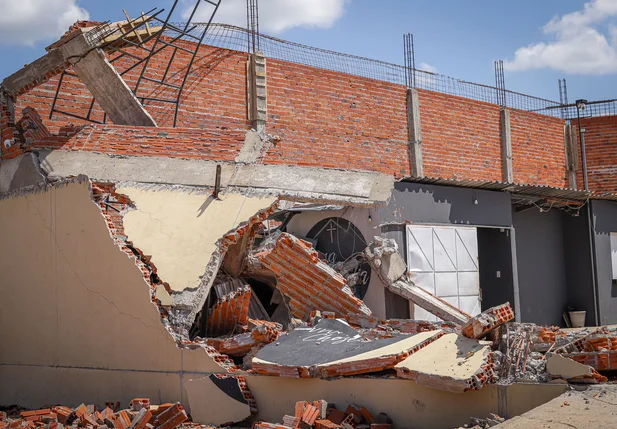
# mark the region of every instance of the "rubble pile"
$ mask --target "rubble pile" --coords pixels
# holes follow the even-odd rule
[[[470,418],[470,424],[467,424],[457,429],[488,429],[497,426],[505,421],[505,419],[495,414],[492,414],[488,417],[483,419],[474,417]]]
[[[154,429],[203,428],[203,425],[192,423],[183,406],[179,403],[171,404],[151,405],[150,400],[146,398],[135,398],[128,409],[120,409],[120,403],[107,403],[105,408],[99,411],[95,405],[88,405],[82,404],[74,409],[64,406],[56,406],[44,409],[26,411],[0,412],[0,429],[61,429],[65,428],[102,429]]]
[[[281,423],[258,422],[253,425],[253,429],[308,429],[312,428],[319,429],[391,429],[393,422],[386,414],[382,413],[373,416],[367,408],[351,404],[343,411],[336,408],[335,404],[328,403],[324,400],[317,400],[319,401],[309,402],[302,401],[296,403],[294,415],[284,415]]]

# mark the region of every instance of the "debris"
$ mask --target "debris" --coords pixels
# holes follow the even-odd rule
[[[294,416],[287,415],[283,417],[283,423],[281,424],[262,422],[258,422],[253,425],[253,429],[294,429],[298,428],[307,429],[313,428],[318,429],[352,429],[356,428],[389,429],[392,425],[392,421],[386,414],[380,413],[372,422],[372,416],[366,408],[355,405],[349,405],[345,412],[339,410],[333,404],[329,404],[323,400],[312,402],[301,401],[296,403],[295,407]],[[327,416],[323,414],[327,411]]]
[[[552,354],[547,360],[547,371],[552,378],[562,378],[572,382],[595,383],[608,381],[606,377],[600,375],[596,370],[589,366],[576,362],[576,361],[558,354]]]
[[[293,316],[308,321],[312,309],[332,311],[339,317],[343,317],[349,314],[360,314],[371,315],[370,311],[362,301],[353,295],[344,278],[318,257],[317,253],[310,244],[288,233],[275,233],[267,240],[252,254],[252,258],[276,275],[277,282],[276,286],[284,294],[291,298],[289,305]]]
[[[209,312],[207,326],[207,335],[213,337],[217,337],[231,333],[236,331],[238,325],[246,325],[248,320],[249,306],[252,296],[252,289],[248,286],[244,286],[220,298]]]
[[[410,355],[422,349],[443,335],[443,331],[434,331],[411,335],[399,335],[389,338],[370,341],[366,340],[355,330],[341,320],[323,319],[314,327],[298,328],[291,332],[282,336],[274,343],[263,348],[252,361],[252,369],[259,374],[306,378],[311,377],[325,378],[377,372],[393,367]]]
[[[478,339],[483,337],[491,331],[508,322],[514,320],[514,313],[509,303],[491,308],[472,318],[462,327],[462,332],[466,337]]]
[[[428,345],[421,351],[413,354],[395,367],[398,377],[415,380],[419,384],[442,390],[461,393],[470,390],[479,390],[486,384],[494,381],[496,377],[490,349],[490,343],[478,341],[453,334],[447,334]]]
[[[443,320],[463,324],[469,321],[470,316],[452,305],[417,286],[407,277],[405,270],[402,275],[393,281],[392,278],[401,271],[402,258],[398,253],[398,247],[396,243],[393,239],[386,239],[379,237],[375,237],[375,241],[366,248],[364,253],[366,258],[371,266],[378,274],[388,289],[392,292],[410,301]]]

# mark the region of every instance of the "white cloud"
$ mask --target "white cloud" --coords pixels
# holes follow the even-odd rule
[[[437,68],[429,64],[425,63],[420,63],[417,67],[418,70],[422,70],[431,73],[437,73]]]
[[[276,34],[295,27],[306,27],[329,28],[345,13],[345,4],[350,0],[259,0],[259,16],[260,30],[266,33]],[[246,27],[246,0],[223,0],[214,21]],[[194,19],[196,21],[206,21],[210,16],[213,8],[203,1]],[[184,12],[185,20],[189,15],[194,3],[189,1]]]
[[[52,40],[60,37],[75,21],[90,19],[87,11],[77,5],[76,0],[0,0],[0,44],[15,45],[31,45],[42,40]]]
[[[555,17],[543,27],[545,35],[553,36],[553,41],[536,43],[518,49],[515,53],[514,58],[504,63],[506,69],[512,71],[520,71],[536,69],[551,69],[574,74],[599,75],[617,73],[617,29],[613,24],[613,19],[617,17],[617,0],[593,0],[586,3],[582,10]],[[608,23],[608,32],[601,31]]]

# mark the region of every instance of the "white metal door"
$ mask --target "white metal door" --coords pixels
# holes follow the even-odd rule
[[[407,225],[407,261],[408,269],[415,284],[473,316],[481,313],[480,296],[477,232],[476,227],[425,226],[421,225]],[[437,317],[415,305],[414,314],[414,319],[421,320],[437,321]]]

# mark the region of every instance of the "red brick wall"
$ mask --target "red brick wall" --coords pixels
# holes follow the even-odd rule
[[[425,175],[431,177],[484,180],[502,180],[501,146],[500,133],[500,111],[498,106],[486,103],[429,91],[419,90],[422,137],[422,152]]]
[[[267,132],[281,136],[281,142],[268,151],[266,163],[366,170],[374,170],[399,177],[409,175],[409,158],[406,103],[406,88],[402,86],[271,59],[267,61],[268,91],[268,115]]]
[[[281,140],[268,148],[265,163],[378,171],[399,177],[410,175],[406,101],[406,90],[403,86],[276,60],[268,59],[268,133],[281,136]],[[173,112],[170,105],[149,101],[144,104],[163,130],[138,132],[125,127],[95,127],[83,150],[109,151],[115,153],[170,156],[233,161],[232,154],[237,153],[250,126],[246,118],[246,55],[239,52],[203,46],[188,80],[178,119],[179,130],[172,131]],[[502,180],[501,144],[498,106],[459,97],[420,90],[424,170],[426,176],[480,180]],[[512,124],[515,178],[517,182],[561,186],[565,185],[565,160],[561,120],[522,112],[512,112]],[[37,110],[45,127],[53,134],[63,132],[63,136],[43,144],[70,147],[66,140],[73,129],[67,125],[84,125],[83,121],[60,115],[48,118],[58,80],[57,76],[18,98],[16,108],[18,120],[27,105]],[[90,106],[91,96],[83,84],[73,77],[67,77],[58,101],[58,108],[73,114],[86,115]],[[138,96],[168,98],[174,91],[144,81]],[[161,78],[172,51],[168,49],[153,59],[148,76]],[[188,65],[189,55],[178,50],[169,74],[172,82],[179,83],[179,72]],[[137,68],[124,77],[129,86],[133,85],[141,69]],[[122,72],[133,60],[121,60],[113,64]],[[103,113],[95,103],[92,117],[102,121]],[[159,131],[170,134],[161,137]],[[170,135],[178,136],[175,143]],[[201,129],[192,132],[189,127]]]
[[[147,156],[167,156],[190,159],[200,159],[227,162],[233,161],[241,149],[244,137],[238,137],[222,132],[214,135],[211,130],[165,127],[142,127],[120,126],[111,124],[103,125],[85,125],[74,127],[62,127],[58,134],[51,134],[45,127],[36,111],[26,107],[24,118],[19,122],[27,144],[34,148],[47,149],[75,150],[120,155]]]
[[[568,187],[566,168],[566,160],[564,134],[564,120],[539,114],[515,110],[511,110],[510,113],[514,182],[523,184],[544,185],[559,187]]]
[[[589,187],[591,191],[617,193],[617,116],[605,116],[603,117],[589,118],[581,119],[581,127],[585,129],[585,143],[586,149]],[[575,119],[572,123],[574,127],[574,132],[577,138],[577,144],[579,160],[579,168],[577,172],[577,182],[579,189],[584,189],[582,171],[582,159],[580,153],[580,144],[578,137],[577,121]]]
[[[199,52],[184,90],[178,118],[178,126],[209,129],[215,132],[224,131],[243,135],[250,126],[246,119],[246,55],[235,51],[202,46]],[[18,98],[16,105],[17,112],[28,106],[33,107],[40,114],[49,130],[54,133],[70,122],[74,124],[84,124],[84,121],[63,115],[56,115],[50,120],[49,115],[60,76],[58,75]],[[57,102],[57,109],[79,116],[87,116],[92,98],[86,87],[75,77],[66,75],[64,80],[61,93]],[[171,126],[173,122],[173,105],[154,101],[145,101],[146,108],[154,118],[159,126]],[[170,99],[175,97],[176,91],[147,81],[142,81],[138,95],[153,98]],[[178,50],[168,74],[168,82],[177,85],[181,83],[182,76],[179,72],[187,67],[191,57],[187,52]],[[146,77],[161,79],[172,53],[171,48],[167,48],[152,59]],[[142,69],[141,65],[123,76],[129,87],[133,88]],[[113,63],[115,68],[121,72],[136,62],[128,56]],[[103,121],[103,110],[96,104],[91,118],[98,121]]]

